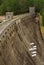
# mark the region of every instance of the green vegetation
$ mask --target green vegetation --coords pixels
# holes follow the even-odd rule
[[[42,11],[42,10],[44,7],[44,0],[0,0],[0,13],[1,15],[5,14],[6,11],[13,11],[15,13],[13,14],[18,14],[28,12],[29,10],[28,11],[29,6],[35,6],[36,8],[37,13],[38,12]]]
[[[15,15],[24,13],[29,12],[29,6],[35,6],[36,10],[36,12],[40,12],[42,15],[43,19],[43,23],[42,23],[44,27],[44,0],[0,0],[0,15],[4,15],[5,13],[5,12],[9,11],[13,11]]]
[[[42,13],[42,24],[44,27],[44,10]]]
[[[44,27],[42,25],[41,27],[41,31],[44,37]]]

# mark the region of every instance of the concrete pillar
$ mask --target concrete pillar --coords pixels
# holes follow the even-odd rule
[[[10,20],[13,19],[13,12],[6,12],[5,20],[6,18],[6,20]]]
[[[30,15],[34,15],[35,13],[35,7],[29,7],[29,9]]]

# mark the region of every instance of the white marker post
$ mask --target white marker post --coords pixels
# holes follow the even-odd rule
[[[31,48],[28,50],[31,52],[31,56],[34,57],[36,56],[37,52],[36,53],[37,47],[37,46],[33,44],[35,43],[30,43]]]

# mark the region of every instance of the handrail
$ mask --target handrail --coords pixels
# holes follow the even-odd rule
[[[13,20],[8,21],[3,24],[2,25],[0,28],[0,39],[2,35],[8,28],[9,30],[9,27],[16,23],[16,21],[20,20],[17,18],[15,19],[11,19]]]

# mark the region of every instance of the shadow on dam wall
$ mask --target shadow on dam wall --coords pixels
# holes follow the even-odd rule
[[[9,27],[5,30],[1,36],[0,43],[0,65],[44,65],[44,60],[43,62],[44,58],[44,40],[41,33],[40,28],[40,22],[36,21],[35,17],[34,16],[30,16],[28,15],[24,17],[23,17],[19,20],[13,21],[12,23],[14,24],[9,25]],[[38,47],[37,48],[36,52],[37,52],[36,56],[32,57],[31,52],[28,50],[31,48],[30,43],[34,43],[34,46]],[[19,21],[18,23],[16,22]]]

